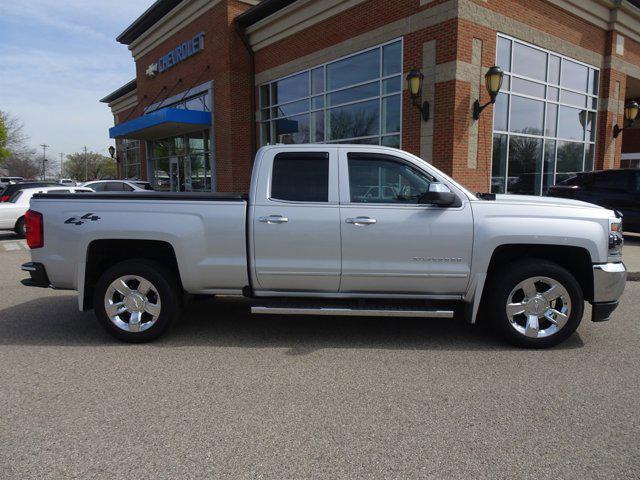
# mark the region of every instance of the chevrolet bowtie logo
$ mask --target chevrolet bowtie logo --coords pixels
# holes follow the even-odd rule
[[[150,64],[146,71],[146,73],[147,77],[151,78],[155,77],[158,72],[158,67],[157,63],[154,63]]]

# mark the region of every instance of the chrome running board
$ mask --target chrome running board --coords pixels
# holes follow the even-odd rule
[[[430,310],[394,309],[390,308],[386,309],[361,309],[347,308],[325,307],[281,307],[259,306],[251,306],[251,313],[256,314],[298,315],[335,316],[359,316],[382,317],[399,317],[422,318],[453,318],[454,314],[453,310]]]

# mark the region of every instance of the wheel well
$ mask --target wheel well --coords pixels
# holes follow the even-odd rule
[[[99,278],[105,270],[122,261],[132,259],[145,259],[157,261],[174,273],[180,287],[182,287],[176,256],[173,248],[168,242],[149,240],[105,240],[92,241],[88,247],[85,274],[83,304],[83,310],[87,310],[92,308],[94,288]]]
[[[18,225],[20,221],[20,220],[24,220],[24,215],[20,217],[16,220],[16,222],[14,226],[14,231],[17,231]]]
[[[494,251],[489,265],[487,279],[487,285],[493,275],[510,262],[527,258],[544,259],[558,264],[570,272],[576,279],[582,288],[585,300],[593,300],[593,274],[591,257],[587,250],[580,247],[547,245],[523,244],[501,245]]]

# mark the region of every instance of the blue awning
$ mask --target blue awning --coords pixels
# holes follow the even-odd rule
[[[182,134],[210,127],[212,120],[211,112],[169,108],[164,108],[119,124],[109,129],[109,134],[110,138],[126,138],[144,140],[163,138]]]

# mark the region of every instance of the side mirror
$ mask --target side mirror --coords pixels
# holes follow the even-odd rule
[[[427,204],[445,207],[454,206],[460,206],[461,202],[455,194],[451,192],[445,184],[434,182],[429,185],[429,190],[420,198],[419,203],[422,204]]]

